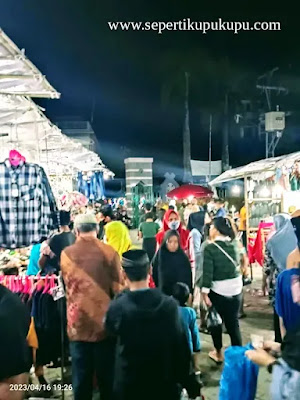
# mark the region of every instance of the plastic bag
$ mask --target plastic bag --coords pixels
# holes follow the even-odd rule
[[[220,385],[219,400],[254,400],[256,395],[258,372],[259,368],[245,356],[245,351],[253,349],[253,345],[249,344],[243,347],[237,346],[230,347],[225,350],[225,363],[221,378]]]
[[[207,329],[210,330],[211,330],[219,326],[220,325],[222,325],[222,319],[214,307],[210,307],[207,317]]]

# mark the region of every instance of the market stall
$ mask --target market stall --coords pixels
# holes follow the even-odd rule
[[[0,93],[8,95],[23,95],[31,97],[37,97],[57,99],[61,96],[49,83],[46,78],[26,56],[24,49],[19,49],[13,41],[0,29]]]
[[[77,188],[76,181],[78,172],[89,173],[97,170],[109,178],[115,176],[103,163],[97,154],[85,148],[82,144],[70,139],[62,133],[58,127],[51,123],[44,113],[44,109],[35,104],[31,98],[45,98],[58,99],[61,95],[50,84],[45,77],[26,56],[24,49],[19,49],[15,43],[0,29],[0,162],[6,159],[10,150],[16,149],[25,156],[27,162],[36,163],[43,167],[47,174],[54,192],[57,197],[67,190],[71,191]]]
[[[47,325],[50,330],[39,321],[37,313],[33,315],[38,341],[37,358],[42,366],[52,362],[61,366],[62,384],[64,383],[64,361],[65,339],[63,314],[63,304],[55,294],[62,285],[59,276],[43,277],[25,277],[31,245],[38,245],[58,227],[56,199],[53,194],[49,177],[58,171],[64,174],[64,168],[77,170],[93,167],[105,168],[96,153],[87,153],[84,148],[64,136],[59,129],[50,122],[44,114],[44,110],[32,101],[31,97],[38,97],[58,99],[60,95],[49,83],[41,73],[27,58],[24,51],[19,49],[0,29],[0,220],[0,284],[21,295],[24,301],[34,297],[36,292],[48,297],[47,302],[51,307],[43,310],[44,320],[52,316],[51,323]],[[55,306],[56,315],[52,314]],[[43,283],[37,288],[37,283]]]
[[[300,207],[300,152],[296,152],[291,154],[250,163],[248,165],[229,170],[210,182],[211,187],[221,186],[225,182],[244,179],[244,196],[246,212],[246,230],[248,241],[248,247],[253,260],[262,264],[265,242],[270,232],[273,228],[272,221],[272,217],[280,212],[291,213]]]

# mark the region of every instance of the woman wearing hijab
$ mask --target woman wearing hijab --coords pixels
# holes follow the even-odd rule
[[[292,222],[297,238],[298,245],[297,246],[289,255],[287,259],[287,269],[289,269],[297,267],[300,265],[300,238],[298,238],[300,230],[300,210],[296,210],[292,215]]]
[[[191,294],[193,289],[192,280],[192,274],[191,265],[187,256],[180,245],[180,237],[178,232],[174,230],[169,230],[165,235],[164,239],[160,247],[153,260],[152,266],[153,268],[153,279],[156,286],[158,288],[165,294],[171,296],[173,292],[174,285],[178,282],[185,283],[189,287]]]
[[[105,243],[113,247],[115,251],[117,251],[121,258],[123,253],[128,251],[132,247],[132,243],[127,226],[122,222],[116,220],[112,209],[110,206],[106,206],[101,209],[100,218],[104,224],[104,231],[105,235],[104,239]]]
[[[113,221],[108,223],[105,227],[105,238],[106,243],[112,246],[118,253],[121,257],[123,253],[127,252],[132,247],[132,243],[130,237],[128,229],[125,224],[120,221]]]
[[[287,332],[291,331],[300,325],[300,263],[297,263],[294,267],[287,269],[280,273],[277,279],[275,302],[276,312],[279,317],[282,339]],[[297,241],[297,246],[299,249],[300,239],[300,217],[293,217],[291,223],[294,229],[294,233]]]
[[[164,239],[166,233],[170,230],[177,231],[180,239],[180,247],[186,252],[191,262],[193,259],[193,252],[190,234],[190,232],[184,228],[181,223],[179,214],[174,210],[168,210],[164,216],[163,223],[163,227],[161,231],[156,235],[156,240],[158,248],[162,243]]]
[[[274,311],[274,320],[275,342],[281,343],[282,339],[280,331],[279,317],[278,316],[275,309],[275,289],[278,275],[286,269],[288,255],[297,247],[297,241],[289,214],[279,214],[274,216],[275,232],[271,235],[266,244],[266,248],[264,266],[264,274],[269,277],[270,283],[270,290],[269,292]]]
[[[187,226],[190,232],[190,236],[192,237],[193,248],[195,264],[195,288],[193,305],[194,309],[199,311],[200,307],[200,290],[202,278],[203,270],[201,260],[201,245],[204,238],[204,227],[206,223],[210,222],[206,209],[201,207],[200,211],[194,212],[190,214]]]

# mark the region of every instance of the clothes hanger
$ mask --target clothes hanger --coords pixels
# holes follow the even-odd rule
[[[43,294],[49,293],[50,285],[50,278],[48,274],[45,278],[45,286],[43,292]]]
[[[17,167],[19,166],[21,162],[26,162],[26,161],[25,157],[20,154],[17,150],[11,150],[9,153],[9,157],[8,157],[10,162],[13,167]]]

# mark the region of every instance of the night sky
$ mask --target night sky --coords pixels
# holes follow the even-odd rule
[[[191,124],[192,158],[208,160],[208,122],[210,107],[221,93],[212,91],[204,68],[209,60],[214,60],[214,65],[218,65],[218,60],[228,59],[232,70],[241,72],[251,81],[249,97],[265,98],[255,88],[255,79],[269,69],[280,66],[280,78],[289,86],[290,94],[283,99],[279,97],[274,101],[294,112],[287,122],[288,128],[277,153],[296,151],[300,149],[300,122],[297,110],[300,106],[300,70],[299,21],[287,14],[296,10],[287,8],[281,2],[276,9],[276,3],[259,3],[243,1],[235,2],[206,2],[198,0],[165,1],[39,0],[1,0],[0,5],[0,25],[7,35],[21,48],[25,48],[28,56],[62,95],[61,99],[42,101],[42,105],[46,107],[46,114],[52,119],[66,115],[77,115],[90,120],[93,101],[95,101],[94,128],[100,144],[100,156],[107,165],[119,175],[123,176],[123,158],[129,156],[153,156],[155,160],[155,172],[158,177],[168,171],[180,172],[182,167],[183,98],[174,91],[169,102],[162,104],[162,86],[177,73],[185,62],[191,66]],[[200,32],[164,32],[161,36],[154,32],[111,32],[107,26],[107,21],[177,21],[187,17],[197,21],[214,20],[220,17],[229,20],[258,21],[281,21],[282,32],[245,32],[235,35],[231,32],[211,32],[204,35]],[[239,138],[232,123],[230,143],[230,162],[234,166],[264,157],[264,143],[257,138],[247,137],[243,140]],[[213,159],[221,159],[221,134],[220,111],[215,111],[213,131]],[[221,82],[224,72],[220,68],[214,80]]]

